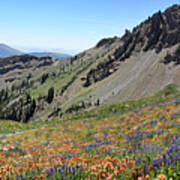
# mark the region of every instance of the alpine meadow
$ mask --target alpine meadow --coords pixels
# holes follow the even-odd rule
[[[180,180],[180,174],[180,4],[175,0],[173,4],[169,1],[160,3],[153,0],[152,3],[136,1],[137,3],[111,1],[87,2],[80,0],[76,2],[69,2],[53,0],[48,2],[39,0],[28,2],[20,0],[11,3],[8,1],[0,3],[0,16],[5,18],[0,31],[0,43],[0,175],[0,180],[147,180]],[[112,35],[116,30],[119,34],[118,28],[126,25],[130,28],[130,18],[134,24],[134,28],[130,29],[123,29],[124,33],[110,37],[98,38],[106,35]],[[142,20],[136,26],[135,17]],[[86,48],[91,42],[95,43],[90,48]],[[6,18],[7,10],[10,14]],[[152,14],[147,14],[151,10]],[[60,38],[62,42],[58,44]]]

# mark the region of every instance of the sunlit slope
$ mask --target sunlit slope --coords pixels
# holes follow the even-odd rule
[[[160,180],[168,178],[178,179],[180,176],[179,172],[180,163],[179,165],[180,131],[180,97],[177,93],[176,97],[171,95],[160,103],[160,102],[153,104],[151,100],[142,100],[138,102],[131,102],[107,107],[99,108],[95,111],[75,115],[60,121],[55,120],[48,123],[37,123],[37,129],[31,130],[29,129],[34,128],[35,124],[31,124],[24,125],[24,130],[29,130],[20,133],[12,134],[2,136],[0,140],[0,151],[1,159],[0,174],[2,179],[86,179],[129,179],[129,180],[141,178],[152,179],[156,178]],[[23,130],[22,124],[9,123],[9,129],[14,124],[15,128]],[[3,127],[8,127],[5,123]]]
[[[17,72],[19,84],[18,84],[11,78],[5,79],[0,81],[4,88],[3,92],[0,92],[3,96],[0,101],[0,115],[1,119],[21,121],[25,122],[32,121],[49,121],[55,117],[59,119],[69,113],[96,108],[98,106],[108,105],[113,103],[137,99],[141,97],[145,97],[150,96],[169,85],[175,85],[180,89],[180,30],[179,26],[180,22],[180,7],[178,4],[170,7],[163,12],[159,11],[132,29],[132,31],[126,30],[122,37],[115,37],[102,39],[93,47],[73,57],[60,61],[56,61],[47,69],[36,68],[32,67],[33,71],[22,79],[23,73]]]

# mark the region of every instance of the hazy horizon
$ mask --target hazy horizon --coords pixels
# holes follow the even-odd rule
[[[178,0],[171,0],[163,1],[152,0],[151,2],[139,0],[136,1],[128,0],[126,2],[118,0],[104,1],[101,0],[97,1],[93,0],[89,2],[85,0],[73,1],[69,1],[61,0],[63,1],[54,0],[50,1],[32,0],[28,2],[23,0],[15,0],[13,1],[8,0],[0,2],[0,18],[1,16],[0,42],[22,51],[29,52],[38,51],[42,52],[45,51],[49,51],[72,54],[75,54],[89,48],[94,46],[101,38],[116,36],[120,36],[124,33],[125,29],[131,29],[152,14],[160,10],[164,11],[168,7],[180,1]]]

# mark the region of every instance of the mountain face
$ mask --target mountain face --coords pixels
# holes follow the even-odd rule
[[[136,99],[142,96],[152,95],[169,84],[176,84],[180,89],[180,5],[173,5],[163,12],[159,11],[136,27],[131,31],[127,30],[122,37],[115,37],[102,39],[96,46],[73,57],[60,61],[54,63],[47,69],[33,78],[27,79],[26,83],[14,89],[13,82],[11,85],[11,90],[4,89],[0,92],[3,98],[0,102],[0,114],[0,118],[20,121],[37,120],[47,120],[54,116],[61,116],[65,113],[70,113],[83,109],[92,108],[101,105],[109,104],[126,100]],[[36,67],[36,72],[39,72],[39,68]]]
[[[63,59],[70,57],[68,54],[55,53],[51,52],[33,52],[28,54],[33,56],[40,57],[47,57],[48,56],[54,59],[62,60]]]
[[[24,80],[24,79],[29,77],[30,76],[32,77],[38,74],[42,71],[50,67],[54,62],[50,57],[47,57],[39,58],[35,56],[25,55],[22,55],[18,56],[12,56],[4,58],[0,58],[0,81],[1,81],[0,85],[0,89],[15,82],[17,80]]]
[[[51,58],[49,57],[47,57],[39,58],[35,56],[26,55],[22,55],[20,56],[11,56],[6,58],[0,59],[0,75],[7,74],[5,73],[11,72],[15,70],[20,70],[34,68],[34,69],[37,68],[44,66],[48,66],[52,64],[53,62]]]
[[[180,85],[180,9],[180,5],[174,5],[162,13],[160,11],[136,27],[131,32],[127,30],[122,38],[111,38],[100,41],[96,46],[96,48],[102,48],[112,47],[112,52],[107,57],[105,61],[101,62],[94,68],[89,71],[84,79],[85,80],[84,87],[88,87],[100,81],[104,80],[103,83],[99,83],[98,87],[94,91],[91,96],[102,99],[103,103],[107,103],[122,100],[126,100],[139,97],[140,96],[148,94],[152,94],[169,83],[173,83]],[[115,48],[111,46],[117,44]]]
[[[24,54],[20,51],[15,49],[14,49],[4,44],[0,44],[0,58],[2,58],[12,56]]]
[[[109,60],[98,65],[96,69],[92,69],[87,76],[87,80],[84,86],[88,86],[93,82],[89,82],[92,81],[96,82],[110,75],[109,69],[117,66],[113,64],[118,61],[121,62],[125,61],[136,53],[136,54],[141,52],[146,53],[146,52],[154,50],[155,54],[159,54],[164,49],[170,48],[180,43],[180,5],[174,5],[173,7],[169,8],[163,13],[159,12],[155,14],[150,18],[142,23],[138,26],[134,28],[132,32],[127,30],[123,37],[119,39],[121,43],[115,50],[111,57],[109,57]],[[101,41],[97,44],[96,48],[109,46],[118,39],[115,38],[111,39],[105,39]],[[102,70],[106,67],[106,71]],[[179,52],[177,49],[177,55]]]

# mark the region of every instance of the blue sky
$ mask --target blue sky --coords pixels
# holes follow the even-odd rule
[[[163,10],[169,6],[176,3],[180,3],[180,0],[152,0],[148,1],[142,0],[2,0],[0,3],[0,42],[5,43],[12,46],[26,51],[43,50],[61,51],[71,53],[78,52],[96,45],[97,41],[104,37],[116,36],[121,36],[126,28],[130,29],[154,13],[159,10]]]

